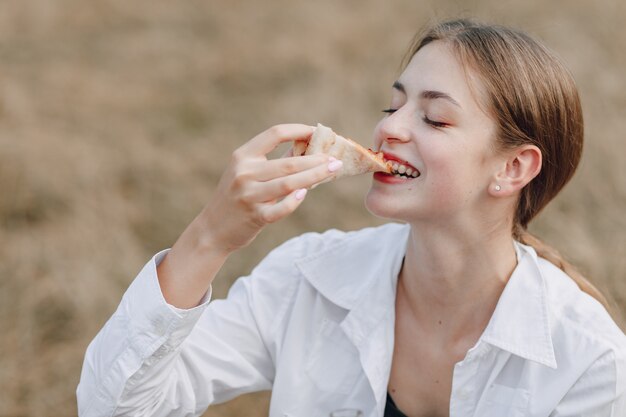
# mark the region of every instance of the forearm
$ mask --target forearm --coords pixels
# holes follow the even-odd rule
[[[184,309],[192,308],[198,305],[208,290],[213,280],[229,256],[230,251],[219,247],[217,243],[206,229],[206,216],[203,210],[181,235],[167,255],[157,267],[158,278],[162,293],[167,303],[177,308]]]

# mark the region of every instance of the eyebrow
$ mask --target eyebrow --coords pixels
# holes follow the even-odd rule
[[[444,99],[461,108],[461,106],[458,102],[449,95],[445,93],[440,91],[430,90],[424,90],[420,95],[421,98],[428,99]],[[406,96],[406,90],[403,84],[396,80],[393,84],[393,88],[405,94]]]

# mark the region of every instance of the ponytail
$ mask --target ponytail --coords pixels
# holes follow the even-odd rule
[[[532,247],[536,251],[537,255],[547,260],[559,268],[564,272],[577,284],[580,289],[601,303],[611,316],[615,317],[613,305],[601,291],[586,278],[554,248],[545,243],[535,236],[531,234],[519,224],[514,228],[513,235],[515,239],[524,244]]]

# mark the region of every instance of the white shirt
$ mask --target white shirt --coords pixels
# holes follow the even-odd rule
[[[327,417],[333,409],[360,408],[366,417],[383,416],[393,351],[395,288],[409,233],[409,225],[390,224],[345,234],[334,229],[323,234],[310,233],[291,240],[270,253],[252,273],[234,284],[225,300],[207,301],[192,310],[180,310],[166,304],[159,287],[155,268],[166,252],[159,253],[144,267],[125,294],[119,307],[88,348],[77,393],[80,416],[198,416],[211,404],[226,401],[242,393],[272,389],[270,416]],[[573,281],[558,268],[536,255],[533,249],[515,242],[520,260],[501,296],[491,320],[475,346],[454,367],[449,417],[626,417],[626,338],[598,302],[580,290]]]

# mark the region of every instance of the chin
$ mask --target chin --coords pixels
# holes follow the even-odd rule
[[[364,201],[366,209],[372,214],[377,217],[393,220],[402,221],[406,221],[405,216],[402,216],[402,211],[392,200],[384,198],[371,190],[370,190],[366,196]]]
[[[444,218],[451,218],[456,211],[451,212],[441,205],[434,206],[431,204],[425,204],[418,199],[405,195],[383,193],[378,190],[371,188],[365,197],[364,202],[365,207],[371,214],[377,217],[395,221],[410,223],[427,221],[428,222],[437,222]]]

